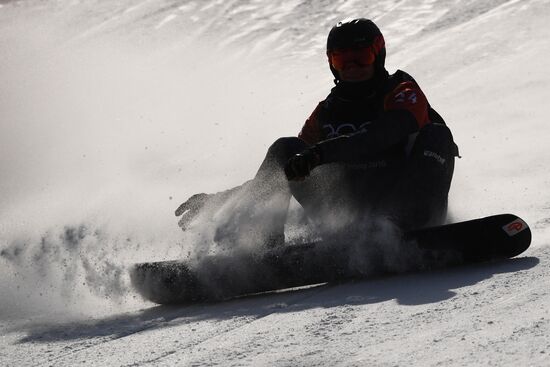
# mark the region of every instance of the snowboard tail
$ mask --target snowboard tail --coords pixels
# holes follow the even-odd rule
[[[361,278],[392,271],[381,266],[376,266],[380,252],[372,251],[373,243],[355,243],[322,241],[280,247],[261,254],[245,253],[234,253],[204,257],[197,264],[186,261],[168,261],[141,263],[133,266],[130,273],[133,286],[145,298],[159,304],[178,304],[221,300],[249,294],[356,278]],[[502,214],[473,220],[417,230],[405,233],[399,241],[403,257],[410,257],[407,271],[437,268],[510,258],[519,255],[527,249],[531,242],[531,232],[527,224],[519,217],[509,214]]]
[[[413,231],[404,236],[414,240],[421,249],[428,251],[454,251],[460,254],[464,263],[472,263],[509,258],[519,255],[529,247],[531,242],[531,231],[526,222],[517,216],[510,214],[501,214],[473,220]]]

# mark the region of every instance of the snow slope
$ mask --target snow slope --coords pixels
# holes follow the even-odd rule
[[[25,1],[0,1],[0,279],[0,365],[350,365],[516,365],[547,366],[550,362],[549,270],[550,250],[550,201],[545,193],[550,182],[546,100],[550,98],[548,73],[550,0],[436,1],[203,1]],[[458,220],[504,212],[515,212],[533,226],[533,246],[519,258],[505,262],[263,295],[221,303],[183,307],[157,307],[140,299],[131,290],[126,270],[135,261],[178,258],[195,249],[181,234],[172,213],[179,203],[195,192],[211,192],[231,187],[251,177],[270,143],[279,136],[295,134],[318,101],[324,97],[332,85],[323,50],[326,33],[338,19],[367,15],[378,23],[387,38],[389,70],[404,69],[416,77],[434,107],[446,117],[464,157],[457,161],[450,202],[452,219]]]

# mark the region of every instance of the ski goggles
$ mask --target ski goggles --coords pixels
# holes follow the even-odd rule
[[[378,36],[370,46],[362,47],[344,48],[340,48],[328,51],[327,54],[330,64],[336,69],[341,71],[347,63],[352,62],[364,66],[373,64],[376,60],[376,58],[382,48],[384,48],[384,40],[382,36]]]

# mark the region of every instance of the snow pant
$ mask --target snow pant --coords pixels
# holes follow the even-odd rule
[[[269,239],[284,236],[284,226],[291,196],[297,200],[304,209],[307,216],[317,225],[320,230],[329,232],[339,225],[338,220],[351,222],[363,220],[370,215],[387,217],[403,230],[408,230],[441,223],[446,219],[447,201],[454,168],[454,157],[459,155],[450,131],[446,125],[433,123],[427,125],[418,132],[411,149],[405,158],[390,163],[382,161],[368,162],[361,164],[330,163],[316,167],[304,181],[288,181],[284,174],[284,167],[289,158],[308,147],[299,137],[279,138],[269,149],[266,156],[249,188],[254,192],[255,201],[269,201],[270,230]]]

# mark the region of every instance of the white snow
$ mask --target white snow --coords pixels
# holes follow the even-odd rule
[[[170,14],[159,23],[155,28],[157,30],[163,27],[164,26],[168,23],[172,21],[177,18],[177,15],[175,14]]]
[[[300,2],[293,0],[255,1],[104,1],[2,1],[0,16],[0,282],[0,365],[113,366],[172,365],[259,365],[430,366],[443,365],[548,366],[550,362],[550,266],[550,187],[547,111],[550,89],[549,0],[381,1]],[[173,210],[192,193],[223,190],[251,178],[270,143],[280,136],[294,135],[332,85],[323,50],[326,33],[337,20],[360,16],[372,17],[384,32],[388,49],[387,68],[401,68],[415,76],[431,102],[450,124],[463,157],[457,161],[451,196],[451,220],[460,220],[504,212],[517,213],[533,227],[532,248],[514,260],[425,273],[417,273],[250,297],[221,303],[178,307],[158,307],[139,298],[130,287],[126,268],[134,262],[179,258],[194,250],[178,229]]]

